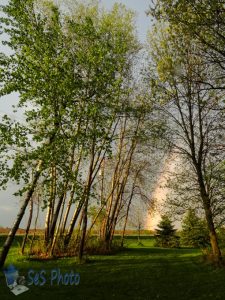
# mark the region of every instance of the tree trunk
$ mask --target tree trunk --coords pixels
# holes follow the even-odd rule
[[[45,231],[44,235],[45,241],[45,245],[47,246],[49,242],[49,231],[50,225],[51,213],[52,215],[51,211],[51,207],[50,202],[47,208],[47,211],[45,221]]]
[[[213,219],[213,215],[212,213],[210,199],[208,194],[206,191],[205,185],[202,176],[202,174],[199,169],[198,172],[198,178],[200,190],[201,197],[203,202],[203,205],[205,213],[207,223],[209,231],[211,247],[212,247],[212,251],[214,258],[217,263],[221,262],[222,258],[221,253],[218,242],[217,235]]]
[[[23,240],[21,248],[21,253],[24,254],[24,251],[27,239],[31,224],[33,213],[33,202],[31,198],[30,205],[30,212],[28,221],[25,234]]]
[[[57,240],[57,239],[59,235],[61,225],[63,217],[64,208],[66,199],[66,192],[65,190],[64,199],[63,197],[63,202],[61,210],[61,213],[57,228],[56,228],[53,238],[52,237],[51,247],[49,255],[52,256],[53,256],[55,247]],[[60,234],[60,238],[62,237]]]
[[[3,248],[0,257],[0,268],[2,268],[3,267],[8,253],[15,237],[15,235],[18,229],[25,212],[27,206],[32,196],[36,186],[41,173],[41,170],[43,162],[41,161],[39,161],[35,174],[34,174],[32,182],[29,190],[28,191],[23,203],[18,214],[14,224],[10,231],[6,240],[3,246]]]
[[[81,210],[83,206],[83,199],[81,199],[78,204],[77,209],[75,210],[71,221],[70,224],[69,228],[64,240],[64,246],[67,247],[70,241],[74,228],[74,227],[79,216]]]
[[[84,209],[83,213],[84,213],[83,217],[82,230],[80,245],[79,249],[78,258],[81,263],[82,260],[84,247],[86,234],[87,228],[87,218],[88,206],[91,188],[93,180],[93,178],[94,164],[96,167],[95,158],[95,141],[96,143],[95,136],[92,141],[91,154],[91,156],[89,168],[87,182],[84,191]]]
[[[81,228],[83,220],[84,214],[84,210],[83,210],[81,215],[80,216],[79,223],[78,221],[77,231],[75,239],[75,243],[76,251],[78,254],[80,241],[80,236]]]
[[[65,231],[66,227],[66,225],[68,218],[69,214],[73,201],[74,194],[75,192],[75,188],[73,187],[70,193],[69,201],[67,205],[66,211],[62,222],[61,234],[63,235]]]
[[[121,247],[123,247],[124,242],[124,238],[127,224],[129,213],[130,207],[134,193],[135,185],[133,182],[132,190],[129,200],[126,213],[124,225],[121,239]]]
[[[30,247],[29,254],[30,255],[32,254],[33,246],[34,241],[35,241],[37,226],[38,218],[39,218],[40,202],[40,196],[38,193],[37,198],[37,212],[35,220],[34,228],[34,232],[32,238]]]
[[[66,194],[67,193],[68,181],[65,184],[64,189],[60,197],[56,207],[50,227],[49,234],[49,239],[50,243],[51,243],[54,237],[55,230],[58,218],[60,211],[61,208],[65,200]]]
[[[220,262],[222,259],[221,253],[218,242],[217,235],[214,224],[213,219],[211,208],[206,205],[204,205],[205,213],[208,227],[209,231],[211,247],[212,247],[212,251],[214,258],[216,262]]]
[[[50,196],[48,204],[45,222],[45,245],[48,246],[49,242],[50,229],[50,225],[52,221],[54,209],[56,193],[56,182],[55,184],[56,178],[56,174],[55,169],[53,166],[51,169],[51,179]]]
[[[84,247],[86,234],[87,226],[87,216],[88,200],[88,196],[86,200],[86,202],[85,200],[83,215],[82,227],[82,231],[79,250],[78,256],[79,262],[82,262],[83,254]]]
[[[104,234],[105,234],[104,238],[105,246],[106,250],[110,250],[116,225],[118,214],[119,216],[119,211],[123,193],[130,173],[130,169],[133,155],[136,145],[136,141],[135,138],[132,142],[131,146],[125,159],[123,164],[120,166],[127,169],[125,169],[125,174],[123,174],[123,178],[121,184],[118,180],[117,188],[117,192],[114,203],[113,209],[111,209],[111,213],[110,218],[107,219],[106,227],[105,230]],[[122,168],[120,168],[119,170],[120,174],[122,172]]]
[[[99,210],[95,217],[94,216],[94,220],[93,220],[91,225],[89,229],[88,230],[86,237],[86,241],[87,240],[90,234],[92,229],[94,226],[96,222],[104,207],[104,205],[102,205]]]
[[[70,193],[70,196],[69,200],[64,217],[61,230],[61,231],[62,236],[65,232],[67,222],[70,210],[73,203],[73,200],[76,188],[74,184]],[[82,157],[83,151],[83,146],[82,146],[79,154],[79,158],[77,163],[76,168],[74,172],[74,181],[76,181],[78,176],[80,165]]]
[[[138,227],[138,244],[140,244],[141,228],[141,224],[139,222]]]

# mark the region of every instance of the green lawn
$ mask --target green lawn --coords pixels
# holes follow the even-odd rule
[[[16,297],[19,299],[45,299],[49,300],[66,299],[100,299],[104,300],[113,299],[149,299],[153,300],[158,299],[177,299],[181,300],[214,299],[225,299],[225,269],[221,268],[217,269],[210,265],[203,262],[200,251],[193,249],[164,249],[151,247],[153,243],[152,239],[143,239],[143,247],[137,246],[137,240],[131,238],[127,240],[128,249],[115,255],[103,256],[90,256],[90,262],[83,265],[76,265],[74,258],[69,258],[43,262],[37,261],[29,261],[24,257],[18,256],[18,249],[16,243],[10,253],[7,263],[13,263],[19,270],[21,275],[26,275],[30,268],[39,271],[44,268],[50,274],[51,269],[60,268],[62,273],[73,270],[80,273],[81,280],[79,286],[59,286],[55,285],[51,286],[49,282],[42,286],[31,286],[29,291]],[[14,299],[15,297],[6,286],[3,274],[0,271],[0,300]]]

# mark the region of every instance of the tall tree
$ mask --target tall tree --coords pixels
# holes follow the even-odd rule
[[[216,261],[221,261],[221,254],[218,243],[213,214],[213,203],[211,191],[212,183],[211,179],[216,173],[216,168],[224,159],[220,142],[221,136],[221,129],[224,125],[224,105],[222,101],[222,94],[214,91],[209,91],[206,87],[205,81],[209,82],[214,80],[213,74],[214,68],[205,61],[201,51],[201,47],[198,42],[189,35],[183,35],[182,31],[167,24],[160,23],[155,33],[158,39],[152,40],[152,53],[156,77],[152,79],[152,88],[155,89],[158,99],[162,103],[162,110],[168,117],[168,127],[171,134],[169,138],[173,149],[178,153],[187,159],[194,172],[195,176],[193,179],[197,184],[209,231],[212,250]]]
[[[26,124],[21,124],[12,121],[6,117],[4,119],[5,127],[7,126],[11,139],[7,144],[5,151],[5,157],[3,157],[3,163],[10,157],[13,163],[11,167],[6,163],[6,167],[1,174],[1,183],[5,184],[10,178],[18,182],[23,179],[26,185],[20,192],[22,194],[27,191],[26,197],[15,222],[3,248],[1,256],[1,266],[2,266],[17,229],[23,216],[41,175],[45,169],[52,166],[54,160],[60,162],[65,154],[65,150],[62,146],[61,116],[65,113],[65,99],[68,92],[68,77],[72,82],[79,81],[77,77],[73,75],[73,65],[70,59],[66,60],[64,56],[65,52],[63,48],[65,41],[63,37],[61,20],[59,11],[54,5],[50,4],[46,5],[44,10],[33,1],[10,1],[8,5],[2,8],[5,15],[1,20],[4,25],[4,31],[9,35],[9,41],[4,42],[11,48],[13,54],[6,59],[7,63],[4,67],[3,86],[1,90],[1,95],[9,94],[14,91],[19,92],[20,97],[18,106],[25,109]],[[38,165],[32,180],[29,183],[30,170]]]
[[[1,56],[1,95],[5,95],[15,91],[19,93],[19,107],[24,108],[26,119],[25,124],[14,123],[6,116],[2,122],[1,127],[2,146],[1,159],[1,184],[5,185],[10,178],[20,182],[23,178],[26,184],[20,192],[22,194],[27,191],[27,195],[11,232],[3,248],[0,265],[3,265],[10,246],[30,200],[39,180],[42,181],[45,193],[44,206],[48,206],[46,240],[52,243],[58,218],[63,215],[63,211],[66,201],[67,193],[71,190],[71,204],[74,196],[80,199],[79,214],[83,206],[83,239],[80,252],[82,257],[83,248],[82,244],[85,239],[87,219],[87,210],[92,191],[92,187],[102,160],[111,147],[114,128],[117,122],[117,116],[127,108],[122,96],[126,94],[128,90],[127,81],[131,74],[132,61],[139,48],[138,42],[134,33],[133,14],[122,6],[116,4],[110,13],[105,11],[95,3],[90,5],[74,4],[73,9],[68,15],[50,1],[19,1],[11,0],[7,6],[3,7],[5,17],[0,19],[10,40],[5,43],[12,49],[13,53],[10,57]],[[29,183],[31,171],[36,168],[33,178]],[[13,161],[12,167],[7,164],[9,159]]]

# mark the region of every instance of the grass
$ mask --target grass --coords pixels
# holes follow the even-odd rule
[[[15,242],[6,263],[12,263],[18,268],[21,275],[26,275],[30,268],[39,271],[44,268],[50,278],[51,269],[60,268],[62,273],[69,272],[73,270],[80,273],[81,280],[79,286],[51,286],[48,278],[48,282],[43,286],[31,286],[29,291],[18,296],[19,299],[49,299],[76,299],[89,300],[132,299],[136,300],[141,299],[147,300],[164,299],[178,300],[225,299],[225,269],[222,268],[218,269],[209,264],[203,262],[202,256],[199,250],[195,249],[171,249],[153,248],[153,238],[142,238],[143,247],[138,246],[137,239],[131,237],[125,241],[128,248],[124,251],[113,255],[103,256],[91,256],[88,263],[81,265],[77,265],[74,258],[59,259],[50,261],[31,261],[24,257],[19,256],[17,243]],[[0,299],[7,300],[15,297],[6,286],[3,274],[0,271]],[[0,246],[2,241],[0,238]]]

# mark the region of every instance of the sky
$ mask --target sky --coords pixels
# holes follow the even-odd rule
[[[102,0],[103,5],[107,8],[109,8],[113,6],[116,2],[125,4],[126,6],[136,12],[137,16],[136,21],[138,33],[138,38],[139,36],[140,41],[144,43],[146,39],[146,35],[148,30],[150,26],[150,18],[146,16],[146,12],[148,9],[151,1],[149,0],[123,0],[119,1],[111,0]]]
[[[146,12],[149,7],[150,0],[122,0],[118,1],[114,0],[101,0],[101,3],[109,10],[116,2],[119,3],[125,4],[127,8],[129,8],[136,12],[136,18],[137,32],[139,40],[143,43],[145,43],[147,32],[150,27],[150,19],[147,17]],[[11,227],[15,219],[19,209],[21,201],[18,197],[13,196],[13,194],[16,190],[16,185],[10,184],[6,191],[0,191],[0,226],[7,227]],[[17,102],[18,96],[16,93],[0,98],[0,117],[6,113],[15,118],[22,121],[23,117],[22,112],[19,112],[15,115],[12,111],[11,106]],[[26,225],[28,216],[26,214],[22,221],[20,227],[22,228]],[[7,52],[8,50],[0,44],[0,52]],[[0,0],[0,4],[3,5],[7,4],[8,0]],[[43,213],[42,217],[38,227],[43,227]],[[1,42],[1,36],[0,39]]]

